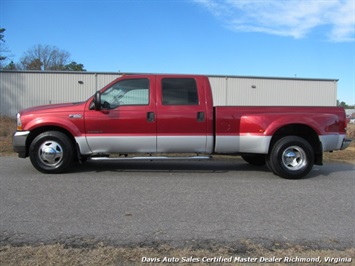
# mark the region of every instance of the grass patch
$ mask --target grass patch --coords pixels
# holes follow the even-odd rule
[[[16,130],[16,119],[5,117],[0,116],[0,156],[16,155],[13,151],[12,144],[12,136],[13,134]]]
[[[250,241],[244,241],[243,245],[245,249],[242,253],[232,248],[226,247],[216,247],[211,249],[175,248],[167,245],[163,245],[155,248],[128,248],[107,246],[99,244],[91,248],[68,248],[62,245],[45,245],[33,247],[28,246],[20,247],[14,247],[8,246],[0,247],[0,265],[87,265],[166,265],[242,265],[246,265],[245,260],[254,260],[256,265],[285,265],[287,258],[295,260],[293,265],[327,265],[334,264],[334,260],[338,260],[339,265],[353,265],[352,263],[355,257],[355,248],[351,248],[343,250],[313,250],[300,245],[289,246],[280,248],[276,246],[270,249],[267,249],[260,245],[254,244]],[[297,259],[316,259],[321,261],[306,263],[297,263]],[[327,263],[326,259],[333,260],[333,263]],[[345,259],[347,262],[352,261],[349,263],[344,263]],[[267,259],[272,260],[268,262]]]

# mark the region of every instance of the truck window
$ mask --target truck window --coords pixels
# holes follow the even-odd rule
[[[113,109],[123,105],[149,105],[149,79],[132,79],[130,80],[123,80],[118,82],[111,87],[104,91],[101,96],[101,102],[103,107],[109,109]]]
[[[162,78],[162,105],[199,105],[197,87],[195,79],[191,78]]]

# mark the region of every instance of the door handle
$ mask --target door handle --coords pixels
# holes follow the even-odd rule
[[[197,115],[197,121],[200,122],[204,122],[205,120],[205,116],[204,112],[198,112]]]
[[[147,112],[147,121],[150,122],[154,122],[155,120],[155,116],[154,112]]]

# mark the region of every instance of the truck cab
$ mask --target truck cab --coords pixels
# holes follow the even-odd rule
[[[125,76],[118,81],[112,83],[102,90],[96,93],[92,101],[88,100],[88,108],[85,108],[85,130],[88,147],[93,153],[113,153],[166,153],[173,152],[212,153],[213,147],[213,106],[211,92],[208,81],[204,76],[165,76],[155,75],[153,76]]]

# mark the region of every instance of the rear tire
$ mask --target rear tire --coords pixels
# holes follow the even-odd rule
[[[277,175],[283,178],[290,179],[299,179],[305,177],[311,170],[313,166],[314,162],[314,152],[311,146],[305,139],[295,136],[288,136],[282,138],[276,142],[272,148],[271,152],[267,158],[267,164],[270,169]]]
[[[63,172],[69,168],[72,163],[74,158],[75,150],[74,146],[71,140],[63,133],[56,131],[49,131],[42,133],[35,138],[30,145],[29,154],[32,165],[39,171],[45,173],[59,173]]]

